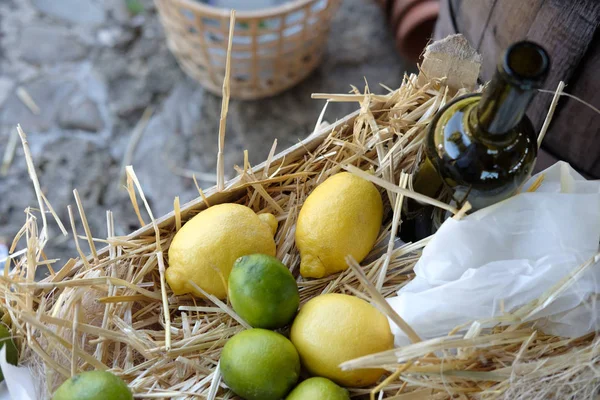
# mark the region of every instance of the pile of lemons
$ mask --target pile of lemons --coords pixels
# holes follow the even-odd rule
[[[309,299],[299,310],[300,298],[297,283],[287,267],[276,258],[275,234],[277,230],[277,219],[271,214],[256,215],[250,208],[237,204],[222,204],[211,207],[194,217],[176,233],[169,250],[169,266],[166,272],[167,281],[175,294],[192,293],[203,298],[206,293],[222,299],[228,298],[234,311],[253,328],[237,334],[224,345],[220,360],[220,370],[225,384],[238,395],[248,400],[350,399],[347,390],[340,387],[364,387],[377,382],[385,371],[376,369],[342,371],[338,366],[345,361],[393,348],[393,339],[387,318],[369,303],[356,297],[342,294],[325,294]],[[371,182],[344,172],[329,177],[308,196],[299,214],[296,226],[296,243],[301,255],[300,273],[305,278],[322,278],[349,268],[344,260],[348,254],[360,262],[370,252],[380,231],[383,212],[382,196]],[[307,374],[314,376],[299,383],[302,367]],[[290,334],[285,336],[275,330]]]

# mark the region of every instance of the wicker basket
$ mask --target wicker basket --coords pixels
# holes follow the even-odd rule
[[[230,89],[231,97],[241,99],[254,99],[274,95],[298,83],[315,69],[319,63],[324,49],[331,18],[340,0],[295,0],[280,6],[261,10],[236,13],[236,22],[233,40]],[[166,32],[168,45],[184,71],[213,93],[220,94],[224,76],[229,30],[229,10],[209,6],[193,0],[155,0]]]

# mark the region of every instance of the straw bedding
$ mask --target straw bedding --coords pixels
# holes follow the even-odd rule
[[[359,101],[361,110],[352,118],[316,133],[311,140],[320,144],[276,156],[275,144],[264,166],[253,169],[247,161],[237,169],[239,176],[219,190],[201,192],[195,207],[180,207],[176,198],[172,216],[158,220],[151,213],[133,169],[127,168],[127,188],[141,225],[150,224],[146,229],[126,237],[115,236],[113,215],[107,211],[107,239],[97,239],[89,229],[81,201],[76,202],[84,233],[76,231],[75,216],[70,209],[72,234],[80,254],[41,282],[34,282],[35,270],[42,265],[52,266],[55,260],[47,260],[43,251],[51,227],[45,216],[53,215],[64,233],[68,233],[41,192],[27,146],[25,132],[20,131],[39,203],[38,209],[28,208],[26,223],[13,244],[12,270],[0,279],[0,303],[12,320],[14,336],[19,340],[22,363],[31,366],[44,384],[41,390],[45,396],[71,375],[89,369],[109,369],[127,382],[137,398],[190,398],[231,399],[236,397],[223,386],[218,370],[219,353],[228,339],[248,326],[225,303],[210,296],[206,301],[189,295],[174,296],[165,283],[164,272],[168,265],[167,252],[173,236],[183,223],[205,207],[226,201],[241,203],[258,212],[273,212],[280,222],[276,237],[277,255],[297,278],[302,304],[319,294],[335,292],[351,294],[371,301],[404,329],[415,343],[406,347],[348,362],[343,367],[386,367],[391,375],[373,392],[378,399],[458,398],[557,399],[594,397],[600,387],[600,343],[595,334],[573,340],[545,335],[532,324],[522,324],[520,320],[577,278],[572,277],[534,303],[495,319],[496,327],[484,330],[480,321],[458,328],[446,337],[423,341],[383,301],[412,278],[412,269],[428,239],[400,247],[394,246],[397,229],[401,229],[400,208],[405,197],[419,197],[410,188],[409,170],[417,158],[426,129],[435,112],[462,91],[451,95],[441,79],[420,86],[415,75],[406,76],[400,88],[383,95],[355,92],[349,95],[323,95],[331,101]],[[344,169],[374,182],[381,190],[386,210],[381,233],[374,249],[362,266],[349,258],[350,269],[342,273],[318,280],[305,280],[298,276],[300,258],[294,243],[294,227],[301,205],[313,188],[328,177]],[[465,213],[431,199],[424,199],[460,216]],[[353,396],[368,396],[373,388],[351,390]],[[594,259],[579,269],[594,267]],[[84,256],[84,247],[90,248],[90,256]]]

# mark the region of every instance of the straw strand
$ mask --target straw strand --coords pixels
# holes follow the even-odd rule
[[[219,125],[218,150],[217,159],[217,189],[220,191],[224,189],[224,166],[223,151],[225,142],[226,120],[228,110],[230,91],[231,58],[232,46],[235,24],[235,10],[231,10],[230,17],[228,44],[226,58],[225,76],[224,77],[222,92],[222,102],[221,115]]]

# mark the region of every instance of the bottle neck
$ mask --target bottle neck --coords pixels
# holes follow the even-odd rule
[[[543,48],[532,42],[522,41],[511,45],[504,54],[489,85],[485,88],[476,110],[476,117],[479,130],[492,136],[503,135],[514,129],[524,117],[528,106],[537,90],[543,83],[548,73],[549,67],[549,57]]]
[[[506,80],[502,75],[500,71],[497,71],[489,85],[485,88],[480,101],[475,111],[476,113],[479,128],[484,132],[492,136],[503,135],[509,132],[516,127],[525,115],[526,110],[532,99],[535,93],[533,88],[522,88]]]

